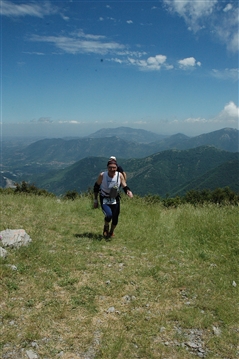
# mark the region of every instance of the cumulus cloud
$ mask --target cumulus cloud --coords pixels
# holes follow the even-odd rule
[[[232,100],[229,103],[225,105],[222,111],[214,117],[208,119],[200,117],[195,117],[197,118],[190,117],[183,120],[182,123],[195,126],[199,125],[203,126],[203,125],[207,126],[208,125],[217,125],[221,127],[225,126],[226,128],[229,124],[229,126],[233,126],[237,127],[238,125],[239,113],[239,109]],[[177,120],[176,120],[176,122],[181,122]],[[173,123],[173,121],[170,122]]]
[[[147,58],[146,60],[140,59],[128,58],[129,64],[139,67],[140,70],[147,71],[156,71],[160,70],[162,66],[166,68],[166,69],[170,69],[174,67],[173,66],[166,63],[167,57],[164,55],[163,55],[160,54],[153,57],[152,56]]]
[[[233,103],[232,101],[225,105],[225,106],[222,112],[224,114],[230,117],[236,118],[239,119],[239,107],[236,106],[234,102]]]
[[[134,21],[130,20],[125,21],[128,23],[126,24],[133,24],[133,22]]]
[[[204,29],[213,36],[214,36],[226,45],[227,49],[233,52],[237,52],[239,48],[238,39],[238,27],[239,23],[238,10],[238,2],[228,3],[225,7],[225,3],[215,0],[203,0],[199,1],[185,0],[163,0],[165,6],[171,13],[176,13],[185,20],[185,22],[189,30],[196,32]]]
[[[185,69],[193,68],[197,66],[201,67],[201,63],[196,61],[197,60],[193,57],[189,57],[189,58],[182,59],[178,61],[179,67]]]
[[[147,54],[144,52],[134,52],[125,51],[120,54],[128,57],[122,59],[115,57],[107,60],[112,61],[122,64],[126,64],[131,65],[136,67],[142,71],[158,71],[163,69],[166,70],[170,70],[174,69],[174,65],[167,62],[167,56],[165,55],[159,54],[155,56],[151,56],[145,59],[142,57]],[[201,66],[201,62],[197,61],[194,57],[185,58],[177,61],[178,67],[184,70],[189,69],[194,69]]]

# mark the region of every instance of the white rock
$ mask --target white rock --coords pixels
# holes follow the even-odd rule
[[[38,357],[36,353],[31,350],[27,350],[26,353],[26,354],[28,358],[29,359],[38,359]]]
[[[199,348],[198,347],[197,343],[191,342],[187,342],[186,345],[191,348],[195,349]]]
[[[17,267],[14,265],[9,265],[11,264],[7,265],[9,267],[13,270],[17,270]]]
[[[16,229],[14,230],[8,229],[5,230],[0,232],[0,236],[2,237],[2,244],[5,248],[6,246],[18,248],[21,246],[24,246],[29,244],[32,240],[28,234],[26,233],[24,229]]]
[[[5,258],[7,256],[7,252],[4,248],[0,247],[0,256],[1,258]]]
[[[131,299],[129,295],[125,295],[123,298],[125,302],[130,302]]]
[[[218,336],[222,333],[221,332],[220,328],[214,326],[212,327],[214,335]]]
[[[109,309],[108,307],[107,313],[114,313],[115,311],[115,307],[110,307]]]

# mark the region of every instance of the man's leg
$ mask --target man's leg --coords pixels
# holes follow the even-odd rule
[[[118,219],[120,212],[120,203],[118,202],[117,204],[112,206],[113,207],[112,210],[112,219],[111,228],[109,234],[109,236],[113,236],[114,235],[114,231],[118,223]]]
[[[103,204],[103,202],[101,202],[102,212],[103,210],[104,216],[105,216],[104,221],[103,236],[108,238],[109,234],[109,225],[111,221],[112,217],[112,211],[109,205]]]

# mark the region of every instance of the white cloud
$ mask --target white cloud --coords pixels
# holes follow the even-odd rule
[[[83,124],[84,122],[73,120],[68,120],[70,121],[64,120],[66,121],[61,120],[57,122],[60,124]]]
[[[104,18],[105,17],[99,17],[99,21],[111,20],[112,21],[116,22],[116,19],[112,17],[108,17]]]
[[[234,101],[233,103],[232,101],[225,105],[225,106],[223,110],[223,113],[228,116],[231,117],[237,118],[238,120],[239,116],[239,107],[237,107],[234,103]]]
[[[233,34],[232,36],[230,40],[229,38],[227,42],[227,39],[224,40],[226,40],[225,42],[227,43],[227,47],[229,51],[235,52],[239,50],[239,34],[237,33]]]
[[[201,118],[201,122],[205,122],[207,124],[217,124],[221,126],[222,127],[232,126],[235,128],[239,127],[238,126],[239,114],[239,109],[233,101],[230,101],[229,103],[225,105],[222,111],[214,117],[207,120],[202,120]]]
[[[186,119],[182,122],[186,123],[190,123],[193,124],[197,123],[196,124],[200,123],[204,123],[208,122],[206,119],[198,117],[199,118],[191,118],[191,117]]]
[[[193,68],[197,66],[201,66],[201,63],[196,61],[197,60],[193,57],[188,57],[190,58],[186,58],[178,61],[179,67],[184,69]]]
[[[124,51],[117,51],[117,53],[116,54],[120,56],[132,56],[137,58],[141,58],[142,56],[147,55],[147,53],[143,51],[144,52],[136,51],[122,50]]]
[[[235,68],[237,69],[227,69],[221,70],[213,69],[211,74],[212,74],[213,77],[224,80],[231,80],[235,82],[238,81],[239,77],[239,69]]]
[[[110,61],[115,62],[121,64],[125,62],[127,62],[118,58],[112,58],[107,61]]]
[[[141,70],[146,71],[156,71],[160,70],[162,66],[167,69],[170,69],[174,67],[166,63],[167,57],[164,55],[157,55],[153,57],[152,56],[147,58],[146,60],[140,59],[128,58],[129,64],[136,66]]]
[[[62,50],[67,53],[73,54],[82,53],[93,53],[100,54],[115,53],[116,51],[125,49],[125,46],[115,42],[105,41],[104,36],[98,35],[85,34],[81,31],[76,34],[72,34],[72,36],[45,36],[33,35],[30,39],[30,41],[52,43],[58,48]]]
[[[232,4],[228,3],[230,4],[227,4],[225,8],[222,10],[225,12],[232,10],[233,7]]]
[[[147,61],[150,64],[161,64],[165,63],[165,62],[167,58],[165,55],[157,55],[154,57],[149,57]]]
[[[133,22],[134,21],[130,20],[125,21],[129,24],[133,24]]]
[[[51,123],[54,121],[50,119],[52,118],[48,117],[42,117],[38,119],[38,122],[43,123]]]
[[[23,51],[24,54],[33,55],[44,56],[45,54],[41,52],[31,52]]]
[[[68,21],[70,18],[69,17],[64,15],[65,14],[61,14],[61,15],[63,19],[63,20]]]
[[[183,120],[182,123],[190,125],[201,126],[206,125],[204,126],[211,125],[217,125],[221,127],[225,127],[230,126],[238,127],[239,112],[239,108],[236,106],[234,102],[230,101],[229,103],[225,105],[223,110],[218,114],[215,117],[207,119],[199,117],[196,118],[190,117]],[[177,120],[175,121],[171,121],[171,123],[176,122],[182,122]]]
[[[98,40],[105,39],[105,36],[101,35],[87,34],[86,34],[81,30],[79,30],[77,31],[73,33],[72,32],[72,36],[73,36],[81,38],[85,38],[91,40]]]
[[[237,52],[239,49],[239,39],[238,28],[239,24],[238,7],[236,7],[226,12],[222,12],[223,16],[220,17],[220,21],[216,23],[214,23],[214,27],[213,30],[216,36],[221,42],[225,44],[228,50],[232,52]]]
[[[200,20],[211,15],[218,0],[203,0],[199,1],[189,0],[163,0],[165,5],[168,7],[169,11],[178,13],[181,18],[182,16],[189,27],[194,31],[197,31],[203,27]]]
[[[217,0],[202,0],[198,1],[190,0],[163,0],[166,7],[171,13],[176,13],[185,20],[189,30],[196,32],[203,29],[218,40],[225,44],[228,50],[234,52],[238,51],[239,47],[238,28],[239,24],[238,7],[238,2],[228,3],[225,7],[225,4]]]
[[[33,3],[17,4],[9,1],[3,0],[1,2],[1,9],[0,7],[1,14],[10,17],[17,17],[30,16],[42,18],[47,15],[49,15],[56,14],[58,11],[57,7],[53,6],[48,2],[44,2],[41,4],[37,3]]]
[[[79,30],[65,36],[48,36],[32,35],[29,39],[29,41],[50,43],[59,49],[67,53],[73,54],[86,53],[93,53],[102,55],[111,54],[117,56],[117,58],[106,59],[106,60],[121,63],[125,63],[129,62],[125,57],[133,57],[137,59],[141,58],[143,56],[147,53],[143,51],[132,51],[128,50],[127,46],[113,41],[108,41],[105,36],[99,35],[90,34],[86,34],[81,30]],[[124,57],[124,59],[119,59],[118,57]]]

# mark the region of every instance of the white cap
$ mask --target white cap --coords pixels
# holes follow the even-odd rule
[[[112,156],[109,158],[116,161],[116,157]]]

